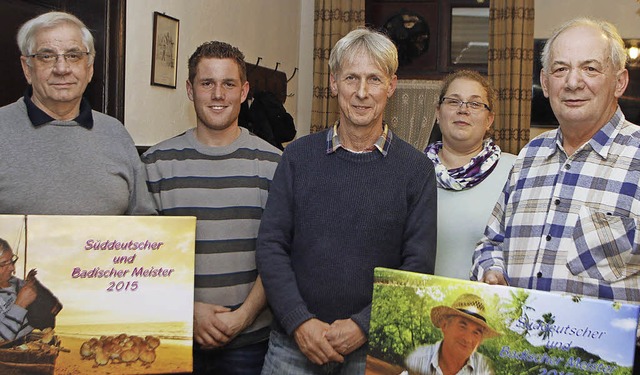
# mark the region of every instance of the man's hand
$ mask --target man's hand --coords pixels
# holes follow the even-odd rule
[[[226,324],[229,319],[221,319],[220,315],[232,311],[224,306],[199,302],[194,302],[194,338],[196,342],[205,348],[214,348],[221,347],[227,344],[234,335],[233,329]]]
[[[484,274],[484,275],[481,281],[488,284],[495,285],[503,285],[507,286],[508,284],[502,272],[494,270],[487,270]]]
[[[217,318],[228,328],[229,342],[233,339],[253,322],[244,314],[243,314],[241,309],[237,309],[232,311],[226,312],[221,312],[217,314]]]
[[[346,356],[360,347],[367,341],[366,336],[359,326],[351,319],[335,320],[331,325],[325,336],[329,342],[336,351],[344,356]]]
[[[37,295],[37,288],[35,284],[35,279],[30,279],[32,280],[26,282],[24,286],[19,291],[16,298],[15,304],[22,307],[26,309],[36,299]]]
[[[345,358],[334,349],[325,336],[326,332],[330,329],[331,325],[314,318],[303,322],[294,332],[294,338],[302,353],[312,362],[318,365],[322,365],[329,362],[338,362],[342,363]]]

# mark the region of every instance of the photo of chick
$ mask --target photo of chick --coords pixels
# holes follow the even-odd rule
[[[129,365],[139,360],[143,366],[148,366],[156,360],[156,355],[155,350],[160,344],[159,338],[152,336],[147,336],[144,338],[138,336],[122,333],[116,336],[102,336],[99,338],[94,337],[82,344],[80,348],[81,359],[88,360],[94,359],[96,366],[114,365],[125,364]]]

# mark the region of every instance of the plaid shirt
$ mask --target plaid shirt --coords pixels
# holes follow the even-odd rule
[[[511,286],[549,291],[556,291],[622,301],[640,303],[640,146],[640,127],[625,120],[619,108],[613,117],[585,144],[568,157],[562,147],[562,133],[558,130],[549,131],[534,139],[521,151],[489,221],[485,234],[474,252],[471,280],[480,280],[486,270],[493,269],[503,271]]]
[[[387,155],[393,136],[392,132],[389,129],[387,124],[383,122],[383,131],[381,135],[373,145],[368,149],[363,152],[368,152],[373,151],[377,149],[381,152],[383,156]],[[337,129],[339,125],[339,119],[334,124],[332,128],[327,132],[327,154],[334,153],[337,149],[341,147],[349,151],[354,152],[344,147],[342,143],[338,134]]]

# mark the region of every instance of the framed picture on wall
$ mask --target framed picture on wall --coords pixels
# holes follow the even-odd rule
[[[176,88],[177,72],[177,58],[179,30],[179,20],[158,12],[154,12],[153,35],[152,55],[151,76],[151,85],[163,86],[165,87]]]
[[[371,0],[366,2],[366,23],[388,35],[395,44],[398,50],[398,58],[399,62],[398,77],[404,79],[424,78],[437,72],[437,57],[438,43],[436,37],[438,33],[438,3],[434,1],[420,1]]]

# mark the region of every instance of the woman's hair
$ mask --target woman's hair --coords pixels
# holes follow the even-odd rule
[[[615,70],[619,70],[624,69],[627,61],[627,56],[623,41],[616,27],[612,24],[606,21],[585,17],[579,17],[566,22],[554,30],[551,37],[547,41],[544,46],[541,55],[542,67],[547,73],[551,63],[551,48],[559,35],[570,28],[583,26],[586,27],[591,27],[602,33],[608,39],[610,51],[610,57]]]
[[[0,239],[0,257],[6,250],[12,251],[11,247],[10,246],[7,241],[1,238]]]
[[[197,66],[202,58],[231,59],[235,61],[239,69],[241,81],[244,84],[247,80],[247,71],[243,53],[237,48],[223,42],[217,41],[211,41],[201,44],[190,57],[188,63],[188,79],[192,84],[197,72]]]
[[[365,27],[361,27],[350,32],[336,43],[331,51],[329,59],[329,65],[330,69],[333,74],[339,73],[342,66],[346,63],[351,62],[358,56],[364,54],[368,55],[378,67],[386,73],[390,77],[394,75],[398,68],[398,55],[396,46],[387,36],[379,32]]]
[[[17,43],[22,55],[27,56],[35,53],[36,43],[36,35],[42,30],[54,28],[64,24],[70,24],[75,26],[80,30],[84,46],[89,53],[88,64],[92,64],[95,56],[95,50],[94,39],[91,33],[84,23],[74,15],[63,12],[49,12],[41,15],[28,21],[21,26],[17,35]],[[30,60],[27,60],[27,63],[30,67]]]
[[[439,106],[449,87],[454,80],[459,79],[465,79],[474,81],[479,83],[485,91],[488,103],[486,103],[489,107],[491,112],[495,114],[495,105],[497,101],[497,93],[487,78],[476,71],[468,70],[461,70],[450,74],[444,79],[439,97],[438,106]]]
[[[443,82],[439,97],[438,108],[440,107],[443,98],[452,82],[457,79],[468,79],[479,83],[485,91],[488,103],[485,103],[489,106],[491,113],[496,113],[495,109],[497,101],[497,92],[486,77],[475,71],[469,70],[461,70],[450,74],[443,80]],[[433,128],[429,139],[428,144],[442,140],[442,134],[437,123]]]

